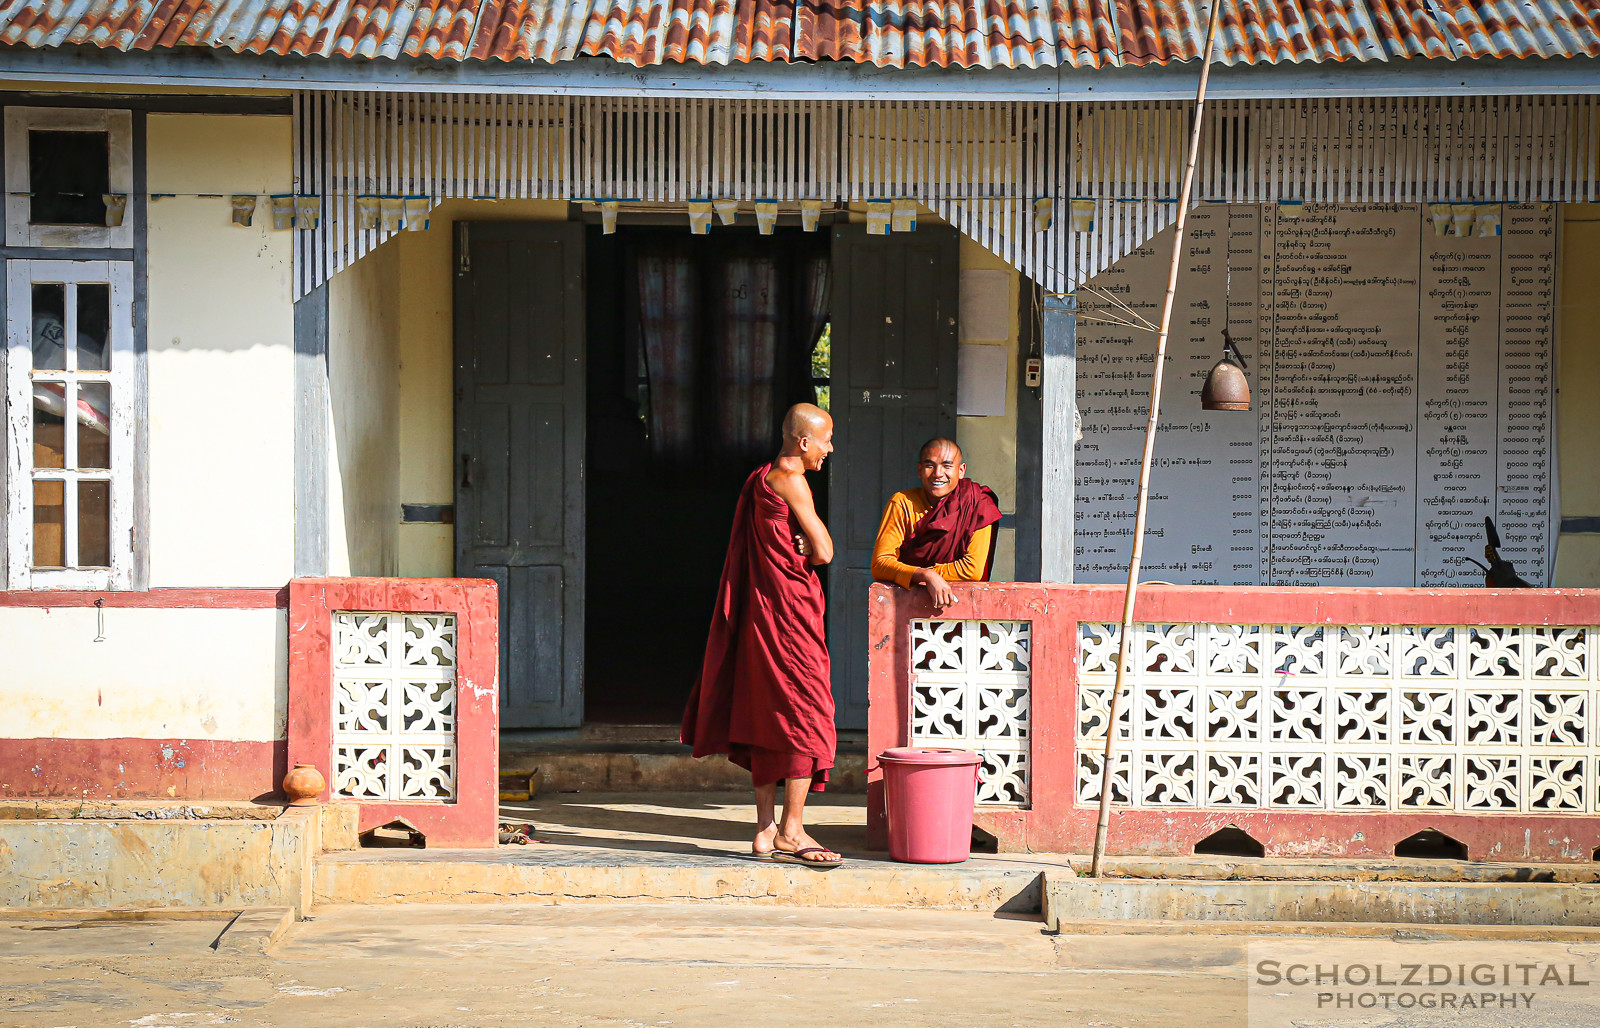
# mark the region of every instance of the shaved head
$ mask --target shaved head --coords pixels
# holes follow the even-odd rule
[[[783,444],[786,450],[803,438],[818,438],[832,423],[831,416],[819,407],[808,403],[800,403],[791,407],[785,416],[782,428]]]
[[[919,451],[919,461],[927,456],[933,451],[937,451],[947,446],[954,451],[957,463],[963,462],[964,458],[963,452],[957,443],[947,438],[941,437],[935,437],[924,443]]]
[[[797,461],[803,471],[818,471],[829,454],[833,452],[833,422],[831,416],[820,407],[807,403],[801,403],[789,408],[782,425],[783,442],[778,461]]]

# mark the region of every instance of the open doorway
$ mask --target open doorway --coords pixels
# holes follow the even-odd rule
[[[586,520],[585,721],[607,723],[676,724],[699,668],[738,493],[749,473],[776,453],[781,414],[792,402],[827,400],[831,248],[827,235],[779,227],[770,237],[741,228],[718,228],[712,236],[690,236],[682,227],[622,226],[611,236],[592,226],[587,243],[587,509]],[[826,477],[812,476],[820,510],[826,518]]]

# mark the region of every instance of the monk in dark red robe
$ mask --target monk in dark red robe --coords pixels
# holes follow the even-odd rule
[[[824,630],[825,600],[815,568],[832,560],[832,539],[817,513],[803,472],[819,470],[832,450],[832,419],[818,407],[803,403],[789,410],[783,425],[783,448],[776,460],[749,475],[739,499],[700,678],[689,699],[680,736],[697,757],[722,753],[751,773],[756,796],[757,818],[754,854],[826,870],[842,863],[840,855],[818,844],[803,828],[804,807],[808,791],[822,789],[835,760],[836,738],[829,657]],[[782,823],[775,818],[778,784],[785,786]]]
[[[874,549],[872,573],[875,580],[894,583],[906,588],[924,587],[936,607],[942,609],[956,601],[950,581],[987,581],[993,566],[994,527],[1002,517],[994,491],[965,477],[966,467],[960,447],[950,439],[938,438],[926,442],[919,452],[918,473],[923,486],[895,493],[887,504]]]

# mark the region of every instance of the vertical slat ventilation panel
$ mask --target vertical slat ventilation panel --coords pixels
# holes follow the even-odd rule
[[[1173,219],[1193,105],[1173,102],[1027,103],[754,100],[301,92],[293,103],[296,191],[322,197],[320,225],[300,233],[295,248],[297,295],[303,295],[386,240],[390,229],[360,227],[360,196],[426,197],[432,205],[451,198],[609,199],[669,203],[717,199],[844,202],[916,200],[1052,292],[1068,292],[1168,226]],[[1227,100],[1207,105],[1195,192],[1199,201],[1278,202],[1593,201],[1600,192],[1600,142],[1594,97],[1492,97]],[[1034,202],[1053,200],[1053,220],[1042,232],[1035,225]],[[1092,208],[1092,227],[1074,229],[1074,201]]]

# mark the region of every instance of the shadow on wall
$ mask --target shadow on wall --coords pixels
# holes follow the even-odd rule
[[[331,279],[328,286],[328,396],[331,430],[328,482],[328,574],[390,577],[398,573],[398,533],[400,513],[399,386],[399,283],[401,237],[395,237]]]

